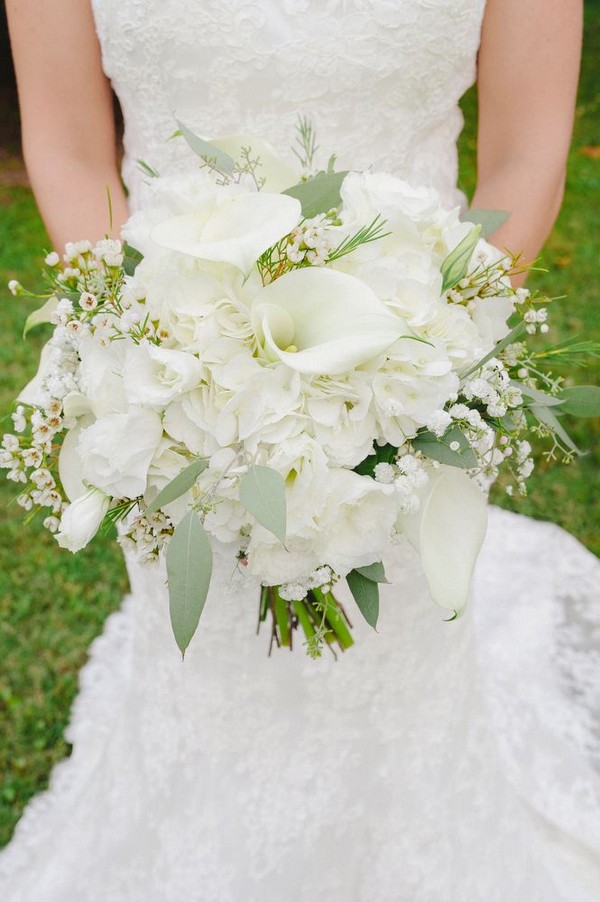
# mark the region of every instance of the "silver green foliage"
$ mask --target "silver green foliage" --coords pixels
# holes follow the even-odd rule
[[[187,492],[194,484],[201,473],[205,470],[208,465],[208,461],[204,459],[197,459],[182,471],[162,489],[148,506],[145,513],[152,513],[177,499]]]
[[[283,477],[276,471],[270,467],[258,466],[250,466],[240,483],[239,498],[241,503],[260,525],[276,536],[281,542],[285,542],[287,513],[286,508],[285,483]]]
[[[207,597],[212,571],[212,553],[209,540],[196,511],[189,511],[176,528],[167,549],[166,557],[168,581],[170,615],[173,632],[178,646],[183,656],[197,628]]]

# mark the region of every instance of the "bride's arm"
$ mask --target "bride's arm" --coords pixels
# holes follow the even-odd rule
[[[90,3],[86,0],[7,0],[7,11],[20,100],[24,157],[35,197],[52,241],[59,250],[66,241],[87,238],[95,241],[110,232],[107,188],[112,198],[114,234],[127,216],[127,203],[117,169],[114,122],[110,88],[102,69],[99,44],[96,36]]]
[[[583,0],[487,0],[478,68],[479,117],[478,136],[478,182],[473,204],[475,208],[508,210],[512,216],[491,238],[496,245],[523,252],[525,260],[534,260],[550,231],[560,208],[564,188],[567,157],[571,138],[581,51]]]

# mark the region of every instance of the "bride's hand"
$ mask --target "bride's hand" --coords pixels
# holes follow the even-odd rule
[[[478,183],[473,203],[475,208],[507,210],[511,217],[491,238],[496,246],[523,253],[525,260],[534,260],[552,228],[562,201],[575,106],[581,48],[583,1],[578,0],[487,0],[478,65],[479,122],[478,127]]]
[[[67,241],[86,238],[96,240],[111,232],[116,233],[127,216],[127,204],[117,167],[114,119],[110,86],[102,69],[101,56],[89,0],[7,0],[6,4],[21,107],[23,150],[30,181],[43,218],[54,246],[60,250]],[[114,228],[110,229],[108,190],[111,196]]]

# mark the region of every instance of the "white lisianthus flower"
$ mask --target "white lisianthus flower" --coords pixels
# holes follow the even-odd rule
[[[56,540],[60,546],[74,553],[85,547],[96,534],[109,508],[110,498],[99,489],[92,487],[87,493],[78,498],[67,507],[62,514],[59,528],[55,535]]]
[[[318,546],[320,560],[327,562],[342,577],[355,567],[365,566],[381,559],[381,555],[389,540],[398,512],[397,494],[394,486],[379,483],[369,477],[360,475],[348,469],[330,469],[328,480],[326,504],[315,521],[319,531]]]
[[[178,350],[165,348],[144,341],[128,349],[123,368],[123,385],[125,393],[130,403],[150,406],[156,409],[163,409],[175,398],[199,385],[202,377],[202,364],[193,354]]]
[[[299,372],[317,375],[332,375],[346,372],[378,356],[399,338],[406,330],[404,322],[388,310],[367,285],[352,276],[320,267],[309,267],[290,272],[259,290],[253,300],[252,315],[255,334],[268,359],[280,360]]]
[[[163,434],[160,418],[156,413],[139,407],[131,407],[127,413],[105,415],[81,432],[77,450],[81,462],[83,477],[88,483],[95,485],[113,497],[135,498],[146,490],[148,470]]]
[[[291,231],[301,219],[301,206],[298,200],[286,195],[261,192],[241,193],[239,186],[221,186],[218,192],[207,204],[199,205],[191,212],[167,219],[154,227],[151,232],[151,238],[158,245],[199,259],[231,264],[244,273],[248,272],[261,254]]]

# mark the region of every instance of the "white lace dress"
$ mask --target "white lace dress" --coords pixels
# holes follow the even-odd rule
[[[378,635],[356,619],[358,642],[341,660],[308,661],[298,650],[266,656],[267,635],[255,637],[256,593],[228,592],[234,561],[223,548],[200,629],[182,664],[169,629],[164,574],[130,565],[132,593],[92,648],[67,736],[74,746],[72,757],[54,769],[50,790],[31,802],[0,862],[0,898],[5,902],[478,902],[596,902],[600,896],[599,726],[592,716],[599,703],[600,568],[596,559],[559,528],[493,509],[469,616],[450,624],[428,599],[417,561],[407,548],[390,548]],[[456,138],[462,122],[456,103],[473,79],[484,0],[94,0],[105,67],[121,99],[125,117],[125,176],[136,206],[145,190],[135,159],[142,158],[163,173],[191,163],[179,141],[166,142],[176,115],[206,136],[245,131],[265,136],[283,152],[291,143],[298,114],[310,115],[325,153],[338,152],[341,166],[375,166],[436,187],[450,200],[456,199]]]

